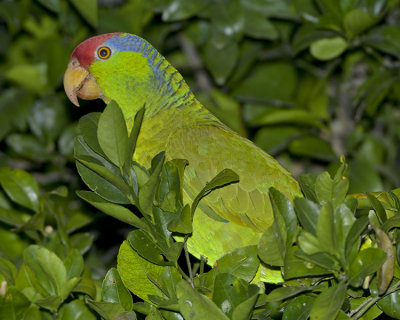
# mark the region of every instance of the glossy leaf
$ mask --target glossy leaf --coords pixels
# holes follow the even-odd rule
[[[63,306],[63,307],[60,312],[60,320],[95,320],[96,316],[89,310],[85,303],[81,300],[75,300]]]
[[[330,60],[340,55],[348,48],[348,44],[344,38],[340,37],[333,37],[331,38],[326,38],[317,40],[312,43],[310,47],[310,51],[312,55],[316,58],[320,60]]]
[[[328,289],[321,293],[316,299],[311,309],[310,316],[310,320],[324,319],[328,320],[336,318],[344,301],[345,297],[346,290],[346,286],[344,282],[339,282],[341,283],[335,284]]]
[[[310,296],[303,295],[299,295],[301,296],[296,297],[289,302],[286,307],[284,311],[282,319],[285,320],[297,319],[298,320],[304,320],[308,319],[310,311],[314,302],[315,298],[314,298]]]
[[[125,286],[137,296],[146,301],[149,301],[148,296],[151,295],[163,296],[162,292],[155,283],[158,283],[161,275],[165,267],[161,266],[155,265],[140,257],[131,247],[127,241],[124,241],[121,246],[118,256],[118,262],[117,269]]]
[[[207,297],[199,293],[194,289],[185,281],[181,280],[177,285],[177,294],[180,310],[184,318],[188,320],[202,320],[207,318],[211,318],[217,320],[228,320],[229,318]]]
[[[108,202],[99,196],[92,192],[86,191],[77,191],[77,195],[94,206],[100,210],[113,217],[131,225],[141,229],[148,230],[148,226],[139,218],[132,212],[128,209],[122,206]]]
[[[242,302],[247,299],[247,288],[248,284],[243,280],[237,278],[231,274],[225,273],[218,273],[215,279],[212,299],[215,304],[230,318],[232,317],[233,310]]]
[[[295,198],[294,202],[297,215],[298,219],[305,230],[314,234],[316,233],[317,225],[318,218],[320,209],[319,205],[309,200],[302,198]]]
[[[121,304],[126,311],[132,310],[133,304],[132,297],[128,290],[124,285],[116,268],[111,268],[107,273],[103,281],[101,293],[102,299],[103,301]]]
[[[98,124],[97,135],[99,144],[109,160],[119,167],[122,168],[126,160],[128,151],[128,136],[126,124],[124,116],[116,101],[111,101],[100,116]]]
[[[395,259],[394,250],[392,242],[387,234],[381,229],[375,226],[373,226],[375,233],[376,237],[376,241],[378,248],[382,249],[385,254],[386,252],[386,259],[382,265],[379,269],[377,274],[378,286],[378,290],[379,294],[383,294],[388,288],[392,280],[394,275]]]
[[[79,123],[79,132],[83,137],[87,145],[95,152],[105,157],[105,155],[98,141],[97,132],[98,124],[100,117],[101,113],[96,112],[92,112],[80,118]]]
[[[5,167],[0,169],[0,183],[4,190],[11,199],[17,203],[30,209],[37,212],[39,209],[39,187],[37,182],[30,174],[25,171],[17,169],[11,170]]]
[[[204,197],[213,190],[217,188],[225,186],[230,184],[239,182],[239,176],[233,171],[229,169],[225,169],[220,172],[209,182],[203,188],[196,197],[193,202],[191,210],[192,212],[192,217],[201,199]],[[215,217],[211,217],[219,220],[222,218]]]
[[[356,287],[361,285],[365,277],[377,271],[382,265],[386,259],[386,255],[384,251],[378,248],[369,248],[360,251],[356,258],[351,264],[349,270],[350,284]]]
[[[96,27],[97,27],[98,23],[98,5],[96,0],[88,0],[84,2],[78,1],[80,0],[70,0],[71,2],[82,16],[91,26]]]
[[[234,251],[229,252],[219,259],[218,259],[216,263],[218,271],[231,274],[241,279],[243,279],[249,282],[253,279],[259,267],[259,261],[257,257],[257,246],[248,246],[232,250]]]

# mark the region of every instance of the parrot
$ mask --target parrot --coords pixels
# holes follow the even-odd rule
[[[249,140],[230,129],[199,102],[179,72],[146,40],[133,34],[125,33],[108,33],[92,37],[79,44],[73,51],[64,75],[64,88],[67,96],[74,105],[79,106],[78,98],[89,100],[101,98],[106,104],[113,100],[117,102],[123,113],[129,132],[132,128],[136,114],[145,104],[145,113],[139,134],[133,159],[148,168],[153,157],[164,150],[166,160],[179,159],[187,159],[188,165],[184,172],[183,187],[185,203],[193,201],[202,188],[220,172],[225,169],[232,169],[239,177],[239,182],[215,190],[200,201],[202,205],[197,208],[193,218],[193,232],[187,243],[188,251],[198,258],[202,256],[207,257],[209,265],[213,265],[218,258],[231,251],[240,247],[258,244],[263,233],[274,221],[273,211],[268,192],[273,186],[291,200],[302,195],[298,182],[272,157]],[[223,219],[214,219],[206,212],[212,212]]]

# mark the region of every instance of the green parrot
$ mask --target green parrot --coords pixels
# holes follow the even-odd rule
[[[65,91],[73,104],[79,105],[77,97],[84,99],[93,99],[100,98],[107,102],[114,100],[118,103],[125,117],[128,129],[132,128],[135,114],[145,104],[146,109],[133,160],[149,168],[151,159],[161,151],[165,151],[167,160],[179,158],[188,160],[188,164],[184,177],[184,202],[191,203],[204,186],[221,171],[227,167],[239,175],[240,181],[214,191],[202,200],[202,206],[196,210],[193,223],[193,233],[187,244],[190,253],[197,257],[206,256],[211,265],[221,256],[238,247],[257,244],[263,232],[273,221],[273,214],[268,194],[269,187],[274,187],[290,199],[302,194],[295,179],[273,158],[250,141],[234,132],[220,121],[203,106],[195,97],[179,72],[147,41],[135,35],[124,33],[109,33],[90,38],[76,47],[71,56],[64,78]],[[219,222],[205,214],[209,210],[222,218]]]

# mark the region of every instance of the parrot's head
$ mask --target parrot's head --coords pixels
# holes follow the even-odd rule
[[[76,47],[72,53],[64,78],[64,86],[67,96],[74,105],[79,106],[78,97],[86,100],[101,98],[106,101],[115,100],[123,110],[135,108],[136,104],[140,108],[149,96],[153,96],[157,90],[157,68],[165,59],[145,40],[135,35],[124,33],[110,33],[92,37],[84,41]]]

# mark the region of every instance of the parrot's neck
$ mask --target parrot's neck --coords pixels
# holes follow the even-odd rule
[[[130,56],[126,58],[122,55],[121,58],[127,61],[125,70],[118,71],[113,73],[107,77],[108,80],[101,83],[106,102],[110,100],[115,100],[119,105],[123,111],[125,117],[128,122],[132,121],[137,111],[145,105],[146,111],[145,117],[153,117],[161,113],[168,114],[172,117],[174,113],[189,112],[199,112],[198,102],[183,78],[179,72],[160,54],[152,47],[151,51],[139,56]],[[119,73],[123,73],[124,77],[119,77]],[[148,56],[143,59],[146,54]],[[100,81],[103,77],[99,77]]]
[[[204,109],[195,97],[181,75],[153,46],[143,39],[132,35],[127,35],[127,41],[123,51],[117,52],[116,63],[93,63],[90,70],[98,82],[98,86],[102,89],[105,101],[114,100],[118,103],[122,110],[129,126],[133,123],[134,116],[144,105],[146,109],[145,118],[153,118],[162,114],[165,121],[171,121],[170,125],[174,124],[179,125],[179,120],[184,114],[196,122],[213,118],[208,111]],[[186,118],[185,123],[189,122]]]

